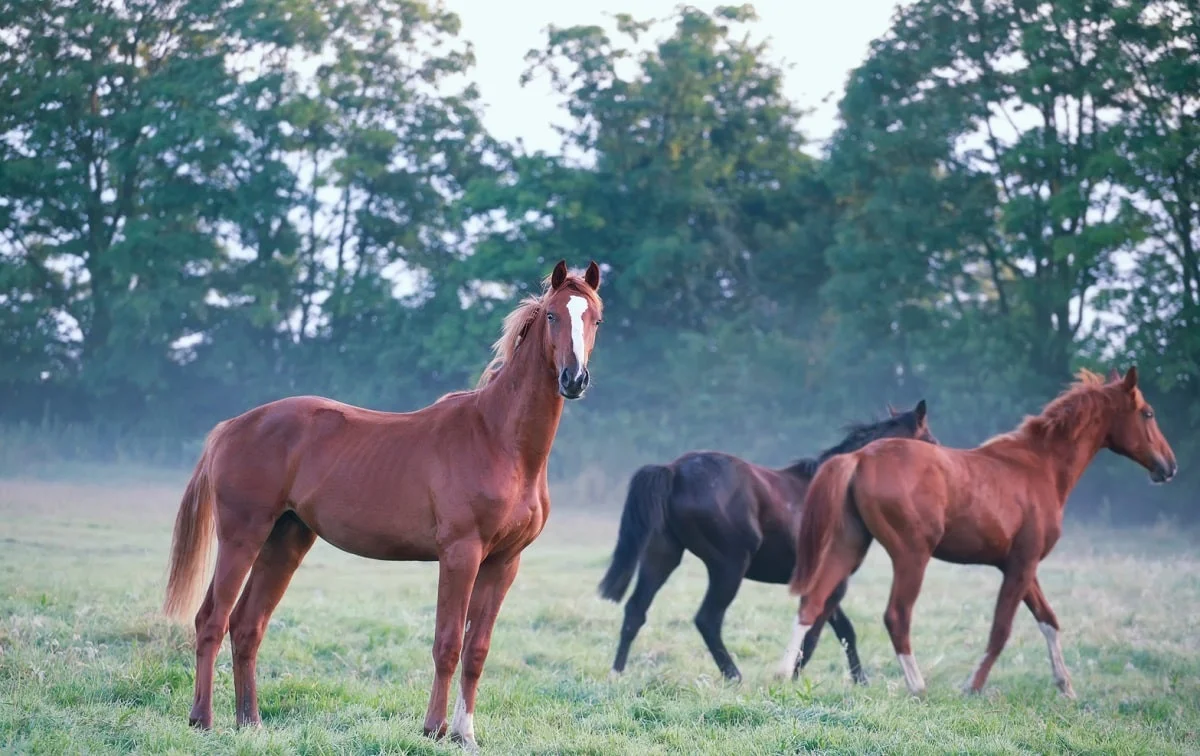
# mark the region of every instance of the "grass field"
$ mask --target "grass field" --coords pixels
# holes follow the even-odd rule
[[[769,675],[789,635],[795,604],[782,587],[745,583],[726,621],[726,639],[746,678],[739,687],[723,684],[691,620],[704,589],[704,571],[690,554],[657,599],[622,680],[607,679],[622,610],[594,593],[616,534],[616,514],[610,503],[596,513],[560,490],[547,532],[530,548],[500,617],[480,692],[475,727],[485,753],[1200,753],[1200,556],[1195,535],[1164,528],[1122,534],[1071,524],[1060,548],[1041,568],[1042,583],[1063,624],[1064,651],[1080,699],[1062,700],[1053,687],[1042,637],[1024,608],[984,695],[966,699],[958,689],[982,653],[1000,577],[992,570],[935,564],[930,570],[914,621],[914,648],[931,690],[923,701],[908,697],[880,620],[891,576],[887,560],[876,548],[853,583],[845,608],[857,626],[870,686],[851,687],[842,651],[828,632],[800,683],[776,683]],[[430,682],[436,565],[373,563],[319,543],[303,565],[270,625],[259,661],[262,731],[235,731],[228,644],[218,660],[214,732],[194,733],[186,724],[192,693],[191,631],[158,617],[170,528],[184,479],[125,479],[105,485],[0,480],[0,751],[59,753],[454,753],[454,745],[428,741],[419,735]]]

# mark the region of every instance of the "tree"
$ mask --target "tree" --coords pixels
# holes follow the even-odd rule
[[[618,15],[615,37],[596,25],[549,30],[546,48],[529,52],[527,79],[547,75],[574,120],[563,132],[563,156],[516,155],[510,174],[499,184],[475,187],[473,206],[496,211],[499,220],[468,262],[472,279],[500,284],[500,297],[513,296],[557,257],[583,261],[590,255],[606,265],[603,293],[608,313],[595,363],[600,387],[584,412],[624,424],[631,445],[676,450],[681,444],[730,443],[731,396],[741,396],[753,418],[784,406],[803,387],[804,374],[796,371],[798,321],[814,317],[816,293],[826,274],[821,251],[827,242],[831,197],[818,177],[816,161],[802,151],[801,112],[782,94],[782,71],[769,61],[767,48],[742,30],[756,19],[751,6],[719,7],[710,14],[689,7],[679,10],[669,34],[638,55],[634,50],[653,25]],[[775,447],[776,435],[752,431],[753,420],[737,419],[746,432],[734,442]],[[738,357],[747,344],[777,357],[772,365]]]
[[[1088,306],[1115,275],[1115,255],[1130,249],[1139,232],[1139,219],[1122,200],[1118,181],[1123,165],[1113,114],[1121,93],[1110,3],[952,2],[925,0],[898,11],[890,33],[874,44],[867,62],[852,74],[840,111],[845,124],[834,139],[828,169],[845,209],[828,259],[835,272],[827,290],[848,328],[885,355],[875,369],[918,381],[954,382],[955,367],[971,366],[972,378],[953,387],[959,394],[990,393],[973,375],[1002,376],[1011,396],[1044,396],[1058,389],[1070,374],[1078,341],[1090,333]],[[1028,365],[1025,376],[1013,371],[1012,365]]]

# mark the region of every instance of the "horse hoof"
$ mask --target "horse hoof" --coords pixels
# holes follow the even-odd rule
[[[189,717],[189,726],[204,731],[212,730],[212,723],[211,716],[206,717]]]
[[[1071,700],[1075,700],[1077,697],[1072,685],[1069,681],[1064,681],[1056,685],[1064,697]]]
[[[444,720],[440,725],[433,727],[426,725],[423,729],[423,734],[435,740],[440,740],[446,735],[448,727],[447,723]]]
[[[249,719],[237,722],[237,727],[240,729],[262,729],[262,723],[260,719]]]
[[[450,736],[451,742],[460,746],[464,750],[469,753],[475,754],[479,753],[480,748],[476,740],[472,737],[462,735],[462,734],[455,733]]]
[[[869,678],[864,674],[862,675],[856,676],[852,679],[856,685],[865,686],[869,685]]]
[[[614,682],[622,678],[622,672],[615,669],[611,669],[608,674],[608,679],[610,682]]]

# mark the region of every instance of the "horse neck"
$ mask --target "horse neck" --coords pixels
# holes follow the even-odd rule
[[[1109,418],[1106,414],[1092,414],[1085,428],[1059,426],[1044,435],[1042,440],[1046,453],[1045,458],[1050,462],[1053,472],[1055,485],[1059,496],[1059,507],[1063,507],[1068,496],[1090,463],[1104,445]]]
[[[544,353],[544,324],[538,318],[525,339],[496,376],[481,390],[480,405],[489,424],[501,439],[512,448],[527,470],[532,473],[543,471],[560,421],[564,401],[558,390],[554,371],[547,367],[549,359]]]

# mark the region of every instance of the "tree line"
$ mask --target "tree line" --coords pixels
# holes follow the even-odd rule
[[[409,410],[475,381],[504,313],[559,260],[604,263],[606,319],[592,364],[595,384],[585,402],[569,406],[552,465],[559,477],[590,470],[619,486],[637,464],[707,446],[779,465],[835,441],[840,424],[926,397],[933,429],[945,444],[973,445],[1038,410],[1080,368],[1136,365],[1182,468],[1172,486],[1149,490],[1130,462],[1106,460],[1081,485],[1073,509],[1123,519],[1192,518],[1200,481],[1186,463],[1200,448],[1200,19],[1192,5],[1167,2],[922,0],[902,8],[846,82],[837,132],[821,151],[805,142],[803,109],[788,99],[751,5],[679,9],[665,24],[619,15],[612,26],[549,27],[524,76],[549,79],[571,118],[558,152],[531,151],[490,137],[483,125],[470,48],[453,13],[425,0],[125,0],[13,0],[0,9],[0,413],[9,463],[45,443],[57,454],[102,458],[117,451],[158,462],[191,464],[200,438],[214,422],[283,394],[316,393],[381,409]]]

